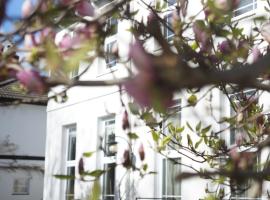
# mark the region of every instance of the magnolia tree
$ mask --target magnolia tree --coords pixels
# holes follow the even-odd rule
[[[12,81],[18,81],[31,93],[44,94],[57,85],[64,85],[66,89],[60,93],[48,98],[66,100],[65,92],[70,88],[77,86],[104,86],[119,85],[120,91],[125,90],[135,101],[129,103],[121,102],[125,110],[123,120],[123,129],[127,131],[130,140],[136,140],[136,133],[132,133],[128,114],[132,113],[142,119],[152,132],[153,141],[156,145],[155,149],[160,153],[169,145],[184,156],[192,154],[197,159],[189,158],[194,162],[207,163],[212,170],[202,169],[198,170],[190,166],[191,172],[183,172],[177,177],[178,181],[197,176],[212,180],[217,184],[229,186],[231,193],[238,194],[248,189],[238,186],[253,177],[258,189],[253,190],[253,197],[260,196],[263,181],[269,180],[270,171],[268,158],[258,167],[253,160],[270,145],[269,130],[270,122],[254,94],[248,95],[244,93],[244,88],[252,88],[261,92],[269,91],[269,67],[270,59],[268,42],[270,42],[270,24],[266,16],[252,19],[255,25],[249,35],[244,34],[244,30],[233,19],[233,12],[239,4],[239,0],[201,0],[201,11],[192,15],[187,12],[189,0],[178,0],[173,6],[171,22],[161,17],[169,1],[158,1],[150,3],[143,0],[137,1],[148,10],[147,20],[136,20],[137,9],[132,9],[128,0],[113,1],[100,11],[93,2],[82,0],[50,0],[36,1],[34,5],[31,0],[25,0],[22,7],[22,15],[20,19],[12,18],[7,11],[8,1],[0,1],[0,24],[8,20],[15,23],[17,28],[10,32],[0,33],[2,44],[7,40],[12,40],[14,46],[8,50],[1,52],[0,85],[4,85]],[[199,121],[194,128],[188,123],[180,128],[172,123],[168,125],[169,133],[164,133],[160,126],[171,115],[167,111],[173,104],[173,96],[176,92],[185,91],[189,94],[188,103],[180,109],[186,109],[197,106],[204,97],[197,97],[203,87],[210,88],[208,92],[215,88],[219,89],[230,102],[235,114],[217,122],[226,128],[217,132],[212,131],[211,124],[204,126]],[[129,20],[131,25],[130,32],[134,38],[133,42],[129,44],[129,59],[124,61],[119,57],[117,45],[109,52],[104,51],[104,40],[114,31],[115,27],[106,25],[106,18],[113,16],[119,20]],[[111,56],[117,58],[128,72],[128,77],[103,81],[97,80],[80,80],[81,76],[91,67],[91,63],[98,57],[107,58]],[[93,188],[92,199],[97,199],[99,195],[98,179],[104,171],[100,170],[89,172],[85,170],[82,158],[78,164],[79,172],[82,180],[87,176],[91,176],[96,180]],[[138,168],[134,166],[132,148],[124,152],[122,165],[129,170],[138,170],[142,176],[150,173],[147,169],[147,163]],[[235,131],[239,129],[246,134],[237,136],[235,146],[229,148],[220,135],[230,129]],[[207,190],[208,195],[204,199],[221,199],[230,197],[220,186],[213,191]],[[152,38],[160,45],[160,54],[155,54],[145,49],[145,42]],[[90,65],[74,79],[69,79],[69,73],[79,66],[82,61]],[[55,42],[56,33],[62,29],[67,29],[74,34],[64,34],[59,41]],[[174,34],[173,41],[168,41],[161,30],[165,27]],[[197,133],[198,140],[187,134],[187,143],[182,142],[182,134],[187,131]],[[145,157],[144,146],[139,146],[139,159],[143,161]],[[248,149],[254,149],[254,153],[250,154],[245,151],[237,151],[241,147]],[[129,60],[132,61],[137,70],[130,70]],[[269,1],[266,1],[266,13],[268,12]],[[59,174],[58,178],[71,178]],[[238,93],[233,99],[230,94]],[[188,166],[184,162],[178,164]],[[78,21],[80,26],[74,26]],[[91,152],[84,155],[90,156]],[[22,56],[18,59],[17,54]]]

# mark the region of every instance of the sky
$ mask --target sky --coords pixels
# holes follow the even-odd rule
[[[8,6],[7,8],[7,12],[6,12],[9,17],[11,17],[20,18],[21,16],[21,9],[22,3],[25,1],[23,0],[9,0]],[[9,21],[6,21],[2,24],[1,28],[1,32],[8,32],[14,30],[13,22]]]

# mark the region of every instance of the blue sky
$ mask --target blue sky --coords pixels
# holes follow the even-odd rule
[[[23,4],[24,0],[9,0],[8,6],[7,9],[7,14],[9,17],[13,17],[20,18],[21,16],[21,10],[22,2]],[[6,21],[2,24],[1,29],[1,31],[5,32],[9,32],[10,31],[15,28],[14,27],[13,24],[15,22]]]

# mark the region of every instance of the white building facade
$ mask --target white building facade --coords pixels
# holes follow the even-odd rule
[[[141,179],[138,171],[127,170],[122,166],[124,151],[129,148],[127,133],[122,128],[122,118],[125,110],[120,101],[121,96],[126,104],[131,99],[122,90],[122,97],[117,86],[109,87],[78,87],[70,89],[67,93],[68,99],[65,103],[59,104],[50,100],[47,109],[47,128],[45,174],[44,191],[44,200],[86,199],[91,192],[92,182],[82,181],[79,174],[79,160],[83,158],[85,169],[89,171],[99,169],[108,171],[100,177],[102,199],[107,200],[117,199],[140,200],[163,199],[188,200],[199,199],[205,197],[205,188],[209,187],[209,181],[198,178],[177,182],[174,177],[182,171],[192,171],[189,167],[172,163],[170,158],[182,163],[187,163],[198,170],[205,165],[194,162],[188,157],[193,155],[185,155],[170,149],[163,151],[163,155],[156,153],[154,144],[150,130],[141,121],[130,115],[131,130],[140,137],[133,143],[133,152],[136,158],[135,165],[140,168],[142,162],[148,163],[148,172],[156,172]],[[213,114],[218,120],[225,115],[230,115],[230,105],[219,90],[215,89],[210,92],[205,99],[212,97],[212,103],[215,108],[214,113],[210,112],[208,101],[204,101],[193,108],[180,110],[176,114],[172,120],[181,127],[191,121],[191,126],[195,127],[198,121],[202,119],[205,124],[212,124],[212,128],[217,131],[223,128],[209,116]],[[121,68],[121,64],[116,63],[113,57],[106,60],[96,59],[90,69],[80,79],[85,80],[90,79],[103,80],[110,79],[114,76],[121,77],[126,75]],[[117,42],[120,56],[124,58],[128,56],[128,44],[134,39],[127,30],[131,23],[127,21],[116,22],[112,18],[110,23],[117,27],[116,32],[105,40],[106,49],[110,50],[115,42]],[[264,13],[265,2],[258,0],[242,0],[239,7],[235,12],[235,20],[240,20],[247,32],[252,28],[251,19]],[[131,8],[139,8],[136,18],[145,20],[149,13],[146,8],[136,1],[131,1]],[[175,95],[176,109],[187,104],[187,95],[184,91]],[[201,8],[199,1],[189,1],[188,13],[197,13]],[[158,52],[158,45],[151,39],[147,44],[147,49],[151,52]],[[140,161],[138,151],[142,143],[145,149],[145,161]],[[53,177],[60,174],[75,176],[74,180],[64,180]],[[110,151],[109,144],[117,143],[117,155]],[[168,30],[164,34],[170,39],[174,35]],[[91,158],[83,155],[87,152],[94,152]],[[170,16],[170,10],[163,15]],[[237,199],[249,199],[247,196]],[[83,71],[83,65],[78,71]],[[176,0],[168,2],[174,4]],[[187,137],[183,136],[184,142]],[[103,151],[97,150],[102,147]],[[207,90],[203,89],[202,94]]]
[[[17,89],[20,85],[16,82],[5,85],[0,88],[0,118],[1,122],[0,131],[0,139],[1,143],[0,156],[0,199],[7,200],[41,200],[43,197],[45,149],[46,127],[46,96],[41,97],[24,94],[22,91],[12,90],[16,85]],[[17,104],[16,102],[26,101],[23,103]],[[32,101],[34,97],[35,101]]]

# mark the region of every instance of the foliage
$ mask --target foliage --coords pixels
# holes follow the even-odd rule
[[[77,86],[102,86],[117,85],[133,97],[134,102],[121,102],[125,110],[123,118],[123,128],[127,133],[130,146],[123,154],[123,166],[129,170],[139,171],[142,177],[149,174],[154,174],[148,168],[143,145],[139,147],[138,154],[142,164],[139,168],[134,163],[135,154],[132,141],[138,140],[139,135],[133,131],[129,120],[130,114],[135,115],[149,127],[154,144],[153,148],[162,155],[167,148],[172,148],[180,154],[193,162],[207,163],[211,170],[191,168],[193,173],[182,173],[176,179],[181,180],[196,176],[212,180],[216,185],[229,185],[232,194],[240,191],[237,185],[252,178],[262,186],[263,181],[268,181],[270,172],[268,157],[263,166],[259,167],[255,165],[254,159],[259,156],[262,151],[269,146],[269,119],[257,98],[265,91],[269,91],[269,73],[268,64],[270,60],[269,48],[270,36],[270,24],[266,17],[269,11],[269,1],[266,0],[265,15],[250,20],[254,24],[251,34],[246,34],[244,29],[238,22],[233,20],[235,10],[239,4],[239,0],[202,0],[200,13],[188,13],[189,0],[179,0],[173,5],[171,22],[166,21],[163,17],[168,10],[166,1],[157,1],[155,5],[142,0],[138,0],[148,12],[147,19],[137,18],[139,10],[131,10],[131,1],[120,0],[108,5],[100,12],[95,3],[84,0],[49,0],[39,1],[34,6],[30,0],[25,0],[22,10],[22,18],[18,19],[10,17],[6,9],[7,1],[0,2],[0,24],[9,19],[16,24],[16,29],[9,33],[1,33],[1,39],[3,44],[12,37],[13,48],[6,50],[2,46],[0,69],[0,79],[3,83],[9,79],[17,79],[28,92],[42,94],[46,93],[53,87],[64,84],[65,90],[50,97],[62,101],[67,100],[66,92],[69,88]],[[221,127],[228,127],[223,130],[216,130],[214,124],[204,123],[203,119],[196,122],[187,121],[181,126],[169,122],[166,127],[161,128],[176,112],[169,110],[174,104],[173,95],[180,92],[187,94],[186,105],[181,105],[181,111],[196,108],[208,96],[211,105],[212,90],[218,90],[230,103],[235,114],[231,116],[225,116],[216,123]],[[115,59],[128,73],[128,77],[102,81],[80,79],[90,67],[96,58]],[[118,47],[113,45],[111,52],[105,51],[105,39],[115,32],[115,26],[109,26],[105,19],[112,16],[119,21],[126,20],[130,22],[129,34],[133,35],[135,41],[126,45],[130,53],[124,57],[120,55]],[[86,180],[90,176],[94,182],[90,199],[98,199],[100,192],[99,178],[106,171],[96,170],[89,172],[84,170],[83,157],[79,164],[79,172],[82,180]],[[208,196],[203,199],[220,199],[229,197],[220,186],[214,191],[207,190]],[[230,131],[234,131],[237,143],[233,146],[228,145],[221,135]],[[159,53],[151,52],[145,48],[150,39],[154,39],[160,48]],[[82,63],[88,63],[87,68],[74,78],[70,79],[70,73],[76,71]],[[162,31],[164,27],[174,34],[173,40],[167,40]],[[245,92],[246,88],[253,89],[257,91],[250,95]],[[74,177],[63,175],[55,175],[61,179],[69,179]],[[83,156],[87,158],[92,156],[94,152],[86,152]],[[254,153],[239,150],[244,149],[255,149]],[[137,70],[132,70],[129,65],[131,61]],[[23,53],[24,57],[20,59],[15,55]],[[203,92],[210,84],[210,88],[204,95]],[[58,29],[67,30],[57,34]],[[210,117],[214,118],[213,112]],[[255,192],[254,196],[259,195]]]

